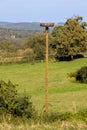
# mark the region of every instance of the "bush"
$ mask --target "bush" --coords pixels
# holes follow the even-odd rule
[[[87,109],[81,109],[83,110],[79,110],[74,116],[74,118],[79,119],[85,121],[87,121]]]
[[[43,113],[42,118],[43,121],[46,122],[50,122],[61,121],[68,120],[72,119],[73,114],[69,112],[61,113],[63,112],[50,112],[47,116],[46,113]]]
[[[60,122],[61,121],[68,121],[77,120],[78,122],[78,120],[87,122],[87,109],[83,109],[76,112],[77,113],[67,112],[52,112],[48,113],[48,115],[45,114],[47,113],[43,113],[42,118],[41,116],[41,121],[46,122],[50,122],[50,123],[58,121]]]
[[[24,117],[28,118],[32,118],[34,116],[35,112],[35,110],[31,101],[30,102],[30,97],[24,96],[19,96],[16,89],[15,85],[12,84],[10,80],[8,83],[7,83],[3,81],[0,81],[0,114],[10,114],[14,116]]]
[[[10,81],[7,83],[3,82],[5,81],[0,81],[0,112],[9,113],[11,113],[14,106],[15,100],[16,97],[17,99],[17,92],[15,88],[15,84],[14,86]]]
[[[23,97],[17,97],[15,101],[15,103],[13,109],[13,113],[11,113],[15,116],[18,116],[23,117],[30,118],[34,117],[35,111],[35,109],[33,107],[32,102],[31,102],[29,97],[25,96],[21,96]]]
[[[83,83],[87,83],[87,66],[85,66],[83,67],[77,71],[76,76],[76,80],[82,82]]]
[[[76,72],[72,72],[68,74],[68,78],[69,77],[71,78],[76,77]]]

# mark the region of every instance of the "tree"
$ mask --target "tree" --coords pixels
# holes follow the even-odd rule
[[[3,50],[9,52],[13,52],[14,49],[15,51],[15,48],[13,44],[8,40],[3,40],[1,41],[0,42],[0,50]]]
[[[82,17],[76,17],[74,18],[67,19],[67,20],[64,25],[65,26],[56,26],[53,31],[52,34],[54,38],[55,36],[55,39],[53,45],[54,46],[55,46],[56,53],[56,57],[58,58],[61,57],[65,58],[66,57],[70,57],[72,60],[74,56],[83,52],[86,51],[87,47],[87,33],[86,28],[87,24],[82,22]]]
[[[25,50],[27,48],[28,48],[32,49],[34,54],[32,55],[34,55],[34,59],[37,60],[44,60],[45,56],[45,34],[43,33],[37,33],[37,34],[29,38],[28,40],[24,45]]]
[[[1,57],[0,62],[2,62],[6,61],[7,63],[6,58],[7,58],[11,57],[15,55],[15,50],[16,50],[14,45],[12,44],[10,40],[5,39],[4,41],[4,39],[0,41],[0,59]]]

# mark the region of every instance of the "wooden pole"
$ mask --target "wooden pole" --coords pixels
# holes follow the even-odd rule
[[[49,27],[53,27],[54,25],[54,23],[41,23],[40,26],[45,27],[46,31],[46,100],[45,104],[46,110],[46,114],[48,117],[48,35]]]
[[[46,27],[46,113],[48,116],[48,27]]]

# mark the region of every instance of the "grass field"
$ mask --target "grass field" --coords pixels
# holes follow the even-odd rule
[[[0,125],[0,130],[87,130],[87,126],[86,123],[82,122],[78,122],[78,123],[74,121],[72,122],[66,122],[68,121],[64,122],[65,121],[61,122],[57,122],[49,124],[34,124],[30,125],[29,123],[23,124],[23,123],[19,125],[9,124],[6,122],[5,122],[1,124]]]
[[[81,67],[87,65],[87,58],[82,58],[84,59],[80,59],[69,62],[49,62],[49,111],[60,111],[64,112],[67,111],[71,111],[75,112],[79,110],[80,109],[87,108],[87,84],[84,84],[78,83],[68,77],[68,74],[75,71]],[[17,64],[1,65],[0,68],[0,80],[3,80],[7,82],[9,80],[10,80],[15,84],[17,84],[17,89],[19,93],[23,94],[24,92],[28,95],[31,95],[33,103],[38,111],[40,112],[44,110],[45,100],[45,63],[43,62],[44,63],[26,64]]]

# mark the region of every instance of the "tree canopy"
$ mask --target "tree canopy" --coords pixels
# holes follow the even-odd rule
[[[34,55],[34,59],[37,60],[44,60],[45,56],[45,34],[43,33],[36,33],[38,34],[34,35],[28,39],[26,43],[24,44],[24,48],[29,48],[33,50]]]
[[[68,57],[70,56],[72,60],[74,58],[72,57],[83,52],[86,51],[87,47],[87,32],[86,28],[87,24],[84,22],[82,22],[82,17],[77,17],[68,19],[67,20],[64,25],[65,26],[55,26],[52,33],[53,37],[55,37],[55,39],[53,43],[53,46],[55,46],[56,53],[56,57]]]

